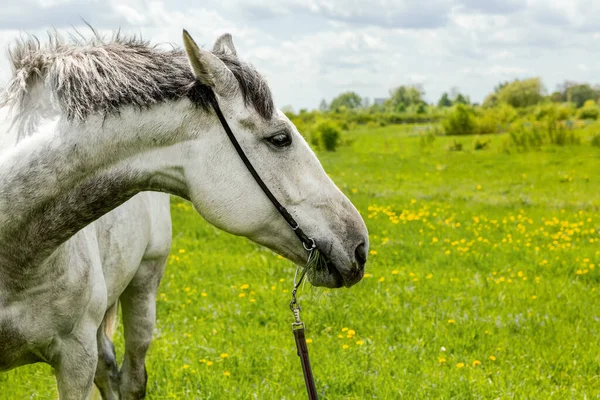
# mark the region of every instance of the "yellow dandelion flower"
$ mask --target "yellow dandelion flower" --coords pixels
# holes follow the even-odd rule
[[[356,334],[355,330],[351,329],[349,330],[348,330],[347,334],[350,336],[354,336]]]
[[[341,347],[344,349],[348,349],[349,347],[349,345],[345,344]]]
[[[373,274],[369,273],[365,273],[364,276],[365,278],[369,278],[373,277]]]
[[[228,357],[228,354],[227,353],[223,353],[219,355],[221,356],[220,357],[224,359]]]
[[[190,292],[191,290],[191,288],[189,287],[187,287],[183,290],[186,292]]]
[[[244,284],[240,286],[240,289],[244,290],[249,288],[249,285],[248,284]]]
[[[280,278],[279,282],[281,283],[285,282],[285,279],[284,278]]]
[[[276,290],[276,286],[272,285],[271,288],[271,290]]]
[[[206,297],[209,295],[207,293],[203,292],[201,294],[202,297]]]
[[[314,341],[310,338],[307,338],[306,341],[306,343],[311,343]]]
[[[343,329],[342,327],[342,332],[345,332],[349,330],[349,328],[345,327]]]
[[[256,302],[256,299],[252,298],[248,300],[250,301],[249,302],[253,303]]]
[[[449,319],[448,322],[448,324],[455,324],[455,320],[453,319]]]
[[[211,361],[207,361],[206,365],[207,363],[207,366],[212,366],[213,364],[213,362]]]
[[[223,374],[224,376],[229,377],[230,376],[230,372],[228,371],[224,371]]]
[[[535,300],[536,298],[537,300],[537,296],[536,295],[532,295],[531,298]]]
[[[365,343],[361,340],[359,340],[355,342],[357,343],[355,344],[359,345],[363,345]]]
[[[427,279],[432,279],[433,275],[431,273],[427,275],[426,278]]]
[[[379,280],[379,282],[384,282],[385,281],[385,277],[380,277]]]
[[[442,357],[443,358],[439,358],[439,363],[445,363],[447,360],[446,359]]]
[[[182,366],[182,369],[188,369],[189,367],[190,366],[186,364]]]
[[[371,250],[370,253],[372,255],[376,255],[377,253],[377,251],[375,250]]]
[[[496,357],[492,355],[488,358],[492,361],[495,361],[496,359]]]
[[[246,295],[246,293],[240,293],[238,296],[241,298],[245,297]]]
[[[179,253],[182,254],[186,252],[185,249],[179,249]]]
[[[394,275],[398,274],[400,272],[397,270],[392,270],[391,274],[392,273]]]
[[[459,368],[459,369],[464,367],[465,365],[464,363],[460,362],[456,364],[456,367]]]
[[[474,367],[481,365],[481,362],[478,360],[474,360],[472,364]]]

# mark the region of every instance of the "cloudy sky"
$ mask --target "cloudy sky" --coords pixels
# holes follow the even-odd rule
[[[317,107],[322,98],[329,100],[342,91],[354,90],[364,97],[386,97],[390,88],[403,84],[421,84],[429,101],[437,101],[441,93],[455,87],[480,102],[499,81],[540,75],[549,91],[565,80],[600,83],[600,0],[168,0],[0,0],[0,46],[6,48],[13,39],[26,32],[42,36],[48,29],[55,28],[61,32],[83,27],[85,19],[103,33],[118,29],[139,34],[155,43],[173,43],[179,46],[182,28],[187,28],[199,44],[209,47],[220,33],[232,32],[239,56],[249,60],[267,77],[279,107],[290,105],[295,109]],[[0,85],[4,84],[12,73],[4,55],[0,64]]]

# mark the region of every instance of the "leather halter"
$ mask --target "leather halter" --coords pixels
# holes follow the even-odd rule
[[[307,236],[299,226],[298,224],[287,210],[276,198],[260,177],[255,169],[247,157],[229,126],[215,98],[215,100],[212,105],[223,127],[239,156],[257,183],[268,198],[281,215],[286,221],[290,227],[301,241],[305,249],[309,251],[316,247],[315,241]]]

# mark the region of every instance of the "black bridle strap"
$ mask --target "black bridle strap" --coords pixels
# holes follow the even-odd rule
[[[285,208],[275,197],[260,177],[247,157],[228,124],[216,100],[215,100],[212,105],[225,131],[241,159],[255,180],[274,206],[286,221],[299,239],[301,240],[306,250],[310,250],[315,247],[314,241],[305,234],[294,219]]]

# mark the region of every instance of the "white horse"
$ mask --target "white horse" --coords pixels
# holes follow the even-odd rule
[[[306,263],[307,251],[265,196],[236,153],[210,105],[217,101],[240,143],[263,180],[329,260],[329,268],[309,277],[314,285],[332,287],[351,286],[362,278],[368,247],[368,230],[356,209],[327,176],[312,151],[285,115],[274,107],[271,93],[264,79],[250,65],[238,59],[230,34],[220,36],[211,52],[198,47],[185,33],[186,52],[161,50],[135,39],[114,38],[107,43],[99,39],[68,44],[53,36],[46,46],[33,39],[18,42],[11,52],[14,74],[1,101],[5,109],[12,105],[13,114],[0,155],[0,371],[35,362],[47,362],[55,369],[60,399],[86,399],[94,382],[105,399],[131,399],[144,397],[147,377],[144,364],[155,320],[155,297],[169,251],[172,236],[168,193],[188,199],[208,222],[230,233],[244,236],[300,264]],[[119,371],[110,337],[119,300],[122,307],[125,336],[124,363]]]

